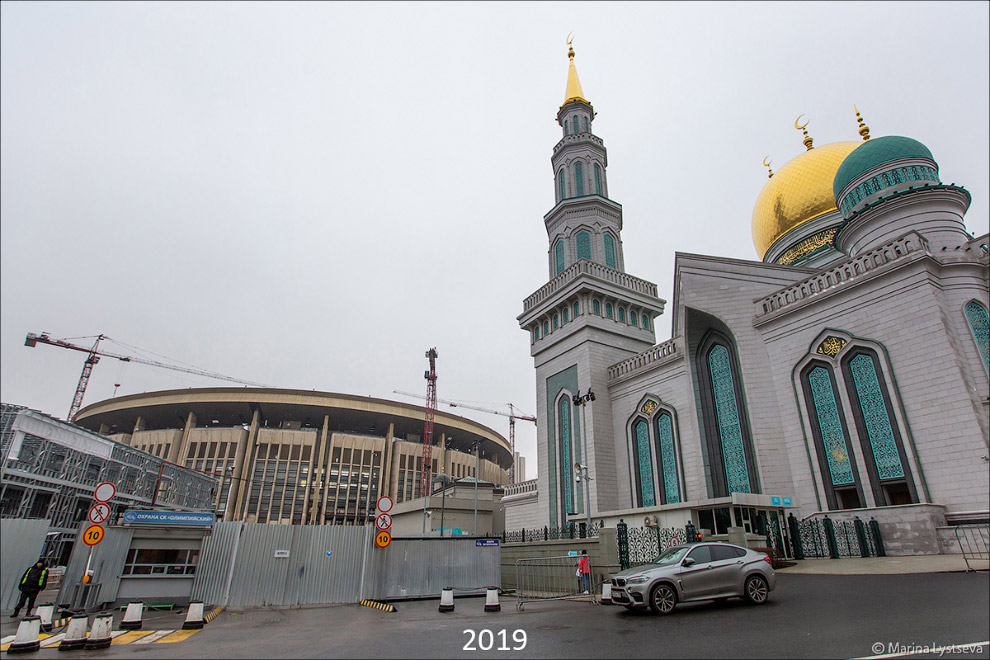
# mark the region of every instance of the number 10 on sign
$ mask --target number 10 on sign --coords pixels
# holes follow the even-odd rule
[[[381,530],[376,533],[375,540],[376,546],[383,549],[389,546],[391,542],[391,534],[387,531]]]

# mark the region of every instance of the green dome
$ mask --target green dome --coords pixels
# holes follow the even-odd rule
[[[898,136],[885,136],[866,141],[846,157],[838,169],[833,182],[833,192],[837,202],[840,193],[848,184],[862,174],[882,164],[898,160],[914,158],[924,158],[934,162],[934,158],[928,148],[918,141],[910,138]]]

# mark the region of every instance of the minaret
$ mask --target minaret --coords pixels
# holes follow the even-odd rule
[[[557,526],[586,520],[585,483],[576,481],[576,464],[587,466],[592,477],[589,492],[591,518],[601,511],[616,509],[620,501],[615,457],[626,437],[615,437],[609,392],[608,366],[649,349],[655,344],[654,319],[662,313],[665,302],[657,297],[657,285],[626,274],[621,242],[622,206],[609,198],[606,175],[607,157],[604,142],[591,131],[596,112],[586,98],[576,72],[572,42],[568,40],[569,67],[564,101],[556,116],[564,135],[552,151],[554,207],[543,217],[548,236],[549,281],[524,301],[524,312],[517,318],[522,328],[529,332],[537,379],[539,483],[540,503],[548,525]],[[573,397],[594,391],[596,400],[575,406]]]

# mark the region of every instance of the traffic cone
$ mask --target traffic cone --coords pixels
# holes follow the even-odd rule
[[[611,596],[611,585],[610,581],[606,580],[602,585],[602,589],[601,604],[606,605],[612,605],[613,603]]]
[[[204,604],[200,601],[193,601],[189,603],[187,616],[183,624],[182,629],[199,629],[203,628],[205,623],[204,618]]]
[[[453,592],[453,588],[447,587],[441,590],[441,599],[439,607],[439,612],[446,613],[454,611]]]
[[[84,648],[87,640],[88,617],[84,615],[70,617],[67,627],[65,635],[58,647],[59,651],[65,651],[78,650]]]
[[[484,609],[485,612],[500,612],[499,591],[498,587],[488,587],[486,594],[486,603]]]
[[[120,628],[126,630],[137,630],[142,628],[142,618],[144,606],[143,602],[132,602],[127,605],[126,611],[120,623]]]
[[[55,605],[51,603],[47,603],[38,606],[35,613],[41,619],[40,626],[40,630],[47,633],[52,631],[53,627],[53,616],[55,608]]]
[[[112,639],[111,631],[113,620],[113,615],[109,613],[106,613],[95,616],[91,631],[88,639],[86,640],[84,648],[87,650],[107,648],[111,645]]]
[[[14,639],[11,643],[8,649],[8,653],[12,654],[32,652],[37,652],[40,648],[40,642],[39,635],[41,623],[41,618],[36,615],[30,615],[24,617],[20,622]]]

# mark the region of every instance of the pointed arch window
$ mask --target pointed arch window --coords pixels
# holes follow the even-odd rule
[[[595,315],[601,315],[600,304],[598,300],[593,300],[592,302],[592,306],[593,312]]]
[[[576,250],[578,259],[586,259],[591,260],[591,240],[590,233],[586,231],[580,231],[576,236]]]
[[[612,317],[613,319],[613,308],[611,303],[606,303],[605,308],[606,317],[611,319]]]
[[[583,119],[584,128],[584,132],[586,132],[586,133],[590,132],[589,125],[588,117],[586,115]]]
[[[625,322],[626,319],[625,310],[624,308],[620,306],[617,311],[618,315],[618,321],[621,322]]]
[[[575,180],[575,196],[584,196],[584,190],[583,164],[579,161],[574,164]]]
[[[549,322],[544,320],[543,325],[543,332],[545,336],[549,334],[550,330],[549,329]]]
[[[601,176],[601,169],[597,162],[594,166],[594,174],[595,186],[596,194],[603,195],[602,183]]]
[[[965,306],[964,311],[967,321],[975,339],[980,356],[986,369],[990,372],[990,321],[987,310],[976,301],[970,301]]]
[[[615,269],[616,267],[616,260],[615,241],[613,237],[610,233],[606,232],[603,236],[603,241],[605,257],[605,265],[610,268]]]
[[[558,314],[554,314],[552,319],[553,323],[552,325],[554,330],[558,329],[559,327],[559,316]]]
[[[566,324],[569,320],[569,311],[567,307],[565,306],[562,311],[562,322]]]
[[[668,411],[662,410],[656,417],[655,424],[657,454],[659,458],[658,471],[662,488],[662,503],[669,504],[680,502],[679,484],[676,463],[674,440],[674,425],[672,416]]]
[[[540,333],[540,329],[538,324],[534,329],[534,335],[536,340],[539,340],[541,336]]]
[[[564,171],[561,169],[558,173],[558,180],[559,198],[559,202],[566,198],[565,187],[565,182]]]
[[[656,505],[650,446],[649,425],[645,419],[640,418],[633,424],[633,459],[637,486],[636,490],[637,506],[648,507]]]
[[[558,435],[560,442],[560,459],[559,472],[561,476],[562,495],[561,502],[561,520],[566,520],[567,514],[575,511],[573,499],[572,478],[572,463],[573,465],[571,438],[571,405],[569,397],[565,395],[561,397],[558,403]]]
[[[559,239],[554,246],[555,271],[555,275],[562,273],[565,268],[564,241]]]
[[[573,316],[576,318],[579,314],[580,308],[579,301],[575,301],[573,304]]]
[[[576,134],[579,132],[579,119],[576,115],[573,118],[573,133]]]

